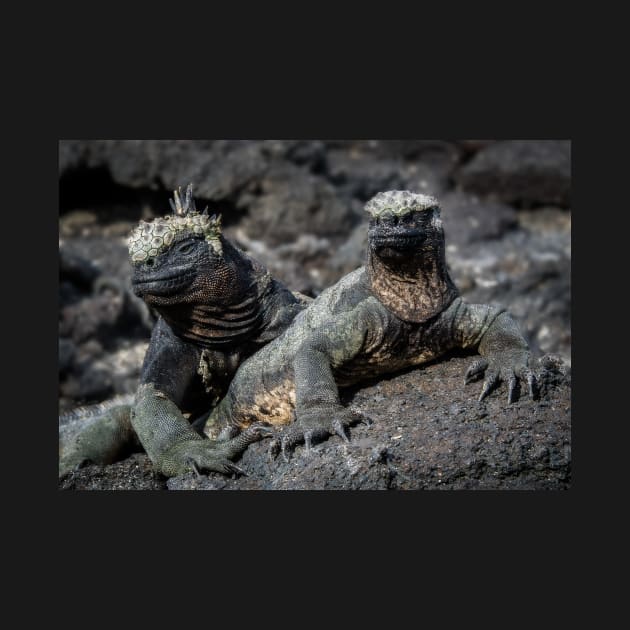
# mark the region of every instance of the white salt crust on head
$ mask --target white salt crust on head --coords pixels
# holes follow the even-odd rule
[[[220,252],[221,218],[204,214],[195,213],[183,216],[171,215],[161,218],[157,218],[150,222],[141,221],[128,238],[128,245],[131,261],[135,263],[142,262],[163,252],[170,246],[176,236],[187,231],[192,235],[203,235],[209,244]]]
[[[385,191],[377,194],[366,203],[365,210],[375,217],[388,213],[396,215],[402,215],[409,212],[422,211],[438,206],[438,202],[436,198],[429,195],[407,191]]]

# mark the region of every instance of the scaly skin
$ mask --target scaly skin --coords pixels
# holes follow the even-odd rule
[[[508,382],[508,402],[512,403],[518,379],[524,379],[533,398],[536,384],[534,374],[530,367],[528,346],[511,316],[501,308],[466,303],[459,295],[446,267],[444,252],[445,247],[439,207],[434,198],[402,191],[377,194],[365,207],[372,215],[368,231],[368,249],[366,265],[349,274],[324,292],[295,318],[285,332],[242,364],[231,383],[226,396],[212,412],[205,427],[205,434],[213,438],[228,427],[243,429],[262,424],[286,426],[272,443],[272,453],[287,456],[297,443],[305,442],[308,449],[311,443],[335,433],[348,440],[346,428],[357,421],[369,423],[369,419],[346,408],[340,402],[338,388],[351,385],[366,379],[428,362],[456,348],[477,350],[481,356],[466,372],[466,382],[487,372],[479,400],[483,400],[501,379]]]
[[[190,185],[184,201],[175,192],[174,215],[139,225],[130,237],[130,257],[133,263],[133,291],[159,313],[142,368],[139,388],[133,405],[113,408],[87,427],[63,447],[60,459],[60,477],[88,462],[106,464],[117,460],[139,441],[158,470],[169,477],[190,470],[233,472],[240,470],[230,461],[250,443],[269,434],[267,429],[255,426],[239,435],[227,431],[212,442],[194,428],[205,420],[205,415],[225,393],[232,377],[240,363],[283,331],[311,298],[292,293],[272,277],[262,265],[239,250],[222,236],[219,219],[196,212]]]

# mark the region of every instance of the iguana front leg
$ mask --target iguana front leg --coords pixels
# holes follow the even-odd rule
[[[506,382],[508,389],[507,401],[510,405],[515,399],[515,393],[519,380],[526,382],[529,394],[533,400],[537,393],[537,378],[530,366],[530,353],[528,345],[511,315],[503,310],[486,305],[471,305],[461,301],[456,306],[457,312],[455,316],[455,331],[461,340],[461,344],[463,348],[474,347],[482,357],[471,364],[464,377],[467,384],[486,375],[479,398],[480,402],[501,382]]]
[[[507,401],[510,405],[515,399],[515,392],[518,381],[522,380],[527,383],[529,394],[533,400],[536,395],[536,377],[533,371],[529,366],[530,354],[528,345],[513,318],[508,313],[503,312],[495,319],[481,339],[478,350],[483,359],[471,367],[474,374],[485,370],[485,380],[479,397],[479,401],[483,400],[501,381],[506,382],[508,387],[508,394]]]
[[[334,434],[339,435],[344,441],[349,442],[346,428],[359,422],[369,425],[373,422],[361,413],[343,406],[340,401],[338,390],[333,373],[333,366],[340,365],[357,355],[364,343],[366,337],[368,324],[361,312],[351,312],[331,323],[323,323],[316,331],[312,331],[297,350],[293,363],[296,397],[296,421],[290,425],[271,443],[271,453],[274,457],[281,451],[286,461],[297,443],[304,442],[308,451],[313,443]]]
[[[131,416],[131,423],[149,457],[159,471],[168,478],[189,471],[214,471],[222,473],[243,473],[243,471],[230,460],[238,455],[250,444],[272,434],[270,430],[260,425],[253,425],[236,437],[219,442],[203,437],[197,433],[183,416],[177,406],[163,393],[158,390],[151,384],[144,384],[139,388],[134,409]]]

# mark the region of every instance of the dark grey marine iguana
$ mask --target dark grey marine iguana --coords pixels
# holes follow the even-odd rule
[[[269,429],[259,427],[215,444],[196,431],[184,414],[204,420],[206,412],[223,396],[236,369],[242,361],[282,332],[311,298],[293,293],[272,277],[262,265],[242,252],[222,236],[220,217],[197,212],[189,184],[184,200],[176,190],[171,204],[174,214],[141,223],[129,237],[129,251],[133,269],[133,291],[158,312],[159,318],[154,328],[142,368],[135,404],[115,406],[90,424],[64,446],[60,459],[60,477],[87,462],[110,463],[125,454],[137,439],[159,471],[169,477],[193,469],[241,472],[230,460],[252,442],[269,433]]]
[[[528,346],[511,316],[503,308],[467,303],[460,297],[446,267],[444,234],[437,199],[403,190],[378,193],[364,207],[371,215],[368,231],[367,264],[349,274],[319,295],[306,309],[299,313],[284,333],[260,350],[241,365],[231,383],[226,396],[210,414],[204,432],[211,438],[236,432],[253,424],[288,425],[272,442],[272,453],[282,452],[284,457],[300,441],[310,448],[312,441],[337,433],[347,442],[346,427],[358,421],[369,423],[369,419],[340,404],[338,386],[347,386],[378,375],[425,363],[453,349],[466,348],[477,350],[481,357],[472,363],[465,376],[466,382],[487,373],[479,399],[483,399],[502,379],[508,384],[508,403],[513,402],[518,379],[526,380],[530,396],[535,396],[536,378],[530,366]]]

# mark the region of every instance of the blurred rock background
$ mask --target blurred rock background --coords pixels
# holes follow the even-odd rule
[[[364,262],[367,217],[362,205],[379,190],[406,189],[435,195],[441,201],[449,266],[460,290],[469,301],[504,304],[516,316],[536,355],[557,353],[570,365],[571,158],[569,141],[412,140],[396,141],[277,141],[63,140],[59,145],[60,214],[59,219],[60,283],[59,342],[59,386],[60,412],[135,390],[154,315],[130,293],[126,237],[138,220],[170,213],[168,198],[175,187],[193,182],[198,206],[222,213],[225,235],[258,259],[291,288],[314,296]]]

